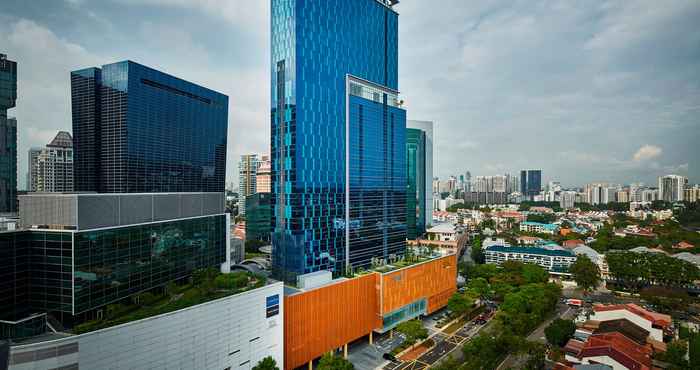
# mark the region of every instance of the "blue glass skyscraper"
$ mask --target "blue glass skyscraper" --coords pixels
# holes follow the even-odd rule
[[[71,85],[75,164],[75,190],[114,193],[157,192],[224,192],[228,115],[228,96],[131,61],[123,61],[98,67],[71,72]]]
[[[271,145],[273,204],[273,274],[287,281],[293,281],[297,275],[320,270],[333,270],[337,276],[350,268],[368,267],[404,253],[406,234],[406,181],[405,136],[406,117],[398,99],[398,14],[391,8],[398,1],[378,0],[272,0],[271,33],[272,56]]]
[[[542,189],[541,182],[542,170],[522,170],[520,176],[520,186],[521,194],[527,199],[532,200],[534,196],[538,195]]]

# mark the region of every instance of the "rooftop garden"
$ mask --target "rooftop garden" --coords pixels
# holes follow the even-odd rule
[[[104,309],[105,313],[101,318],[85,322],[74,327],[73,332],[79,334],[106,328],[182,309],[261,287],[266,284],[266,277],[246,272],[235,272],[224,275],[214,268],[195,270],[189,283],[179,285],[173,282],[162,288],[158,288],[133,296],[128,300],[107,305]]]
[[[435,252],[435,246],[428,246],[414,247],[408,246],[404,255],[390,255],[388,259],[374,258],[370,266],[366,268],[360,267],[354,268],[350,266],[345,276],[349,278],[363,275],[374,272],[385,273],[427,261],[435,258],[441,256],[439,253]]]

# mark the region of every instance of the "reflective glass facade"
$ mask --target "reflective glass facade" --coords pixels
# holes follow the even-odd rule
[[[7,113],[8,109],[15,107],[17,96],[17,66],[16,62],[8,60],[4,54],[0,54],[0,212],[16,212],[17,172],[17,121],[13,118],[8,118]]]
[[[387,6],[375,0],[342,1],[271,0],[271,90],[271,145],[273,210],[273,274],[287,281],[294,281],[297,274],[329,269],[341,274],[348,260],[355,266],[369,264],[372,257],[382,257],[403,248],[392,244],[401,219],[405,220],[405,161],[400,160],[401,175],[384,158],[403,158],[404,148],[405,113],[382,92],[377,102],[373,95],[351,94],[346,88],[346,76],[352,75],[390,90],[398,88],[398,14]],[[370,226],[361,224],[370,221],[362,207],[368,204],[369,199],[382,200],[380,217],[380,237],[367,239]],[[352,122],[350,138],[368,140],[366,145],[380,145],[380,147],[346,147],[346,130]],[[402,216],[395,219],[384,209],[396,204],[396,197],[403,197]],[[361,167],[366,173],[354,173],[348,182],[347,163]],[[355,205],[348,220],[346,204],[348,197]],[[367,155],[362,159],[348,160],[348,155]],[[363,124],[358,124],[360,106],[363,111]],[[346,238],[346,223],[349,227],[352,240]],[[369,137],[369,132],[380,134],[379,138]],[[400,156],[393,152],[396,145],[400,148]],[[363,243],[353,247],[351,240]],[[381,168],[369,168],[370,163]],[[345,190],[351,187],[352,196]],[[383,245],[369,245],[377,241]],[[401,185],[400,195],[395,194]],[[359,126],[368,133],[360,132]]]
[[[9,231],[0,234],[0,319],[14,320],[22,318],[30,313],[55,311],[70,312],[72,304],[72,236],[71,232],[45,231]]]
[[[268,242],[270,241],[272,230],[272,193],[257,193],[246,197],[246,214],[246,240],[258,240]]]
[[[100,179],[100,122],[100,101],[101,71],[98,67],[71,72],[71,96],[73,131],[74,155],[74,190],[79,191],[99,191]]]
[[[350,136],[349,147],[349,222],[346,226],[349,230],[349,261],[352,268],[367,268],[372,262],[372,258],[387,260],[404,255],[407,235],[406,204],[405,110],[386,104],[387,94],[382,94],[379,102],[352,95],[349,99],[349,130]]]
[[[419,129],[409,128],[406,131],[406,145],[407,179],[408,183],[406,200],[407,220],[407,239],[414,239],[425,233],[426,227],[427,210],[426,207],[426,136],[425,132]]]
[[[37,312],[50,312],[60,320],[84,312],[191,275],[193,270],[208,267],[219,267],[226,259],[226,220],[224,214],[195,218],[78,232],[29,230],[0,233],[0,320],[15,320]]]
[[[82,172],[86,173],[85,180],[76,182],[76,190],[125,193],[140,192],[224,192],[224,184],[227,136],[228,97],[216,92],[130,61],[124,61],[104,66],[100,69],[93,68],[72,72],[73,131],[75,138],[76,177],[80,179]]]
[[[535,196],[539,194],[542,188],[541,182],[542,170],[522,170],[520,176],[520,190],[522,195],[530,198]]]
[[[226,236],[225,215],[195,218],[75,233],[75,314],[87,311],[146,290],[189,276],[195,268],[218,267],[226,260]]]
[[[382,329],[383,332],[393,328],[402,322],[410,320],[421,315],[425,315],[427,312],[427,299],[420,299],[383,316],[382,319],[383,324]]]

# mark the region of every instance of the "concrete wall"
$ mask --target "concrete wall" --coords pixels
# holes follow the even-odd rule
[[[20,224],[24,227],[30,227],[34,225],[45,225],[68,226],[80,230],[127,225],[209,215],[220,214],[224,212],[224,193],[139,193],[117,194],[67,194],[34,193],[20,196]]]
[[[169,313],[93,332],[51,341],[11,347],[10,370],[89,369],[209,369],[215,370],[234,369],[250,369],[266,356],[272,356],[280,368],[283,363],[283,283],[275,283],[258,289]],[[267,298],[278,294],[279,304],[279,313],[267,318]]]

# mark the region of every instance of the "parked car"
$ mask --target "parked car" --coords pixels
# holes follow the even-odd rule
[[[383,356],[384,359],[390,361],[396,361],[396,359],[395,355],[392,354],[387,352],[388,353],[384,353]]]

